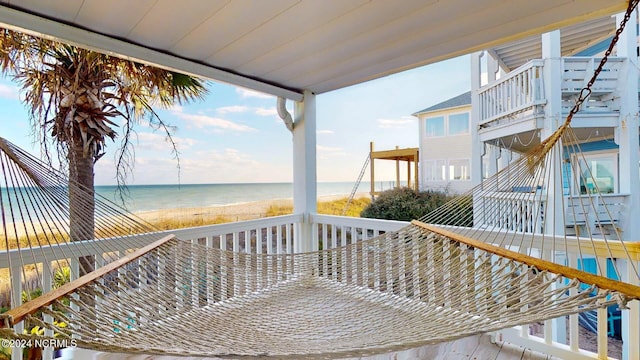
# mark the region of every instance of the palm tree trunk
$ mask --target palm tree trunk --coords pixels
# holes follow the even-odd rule
[[[69,181],[70,240],[75,241],[94,239],[95,222],[94,217],[95,204],[94,193],[94,164],[93,157],[83,151],[82,141],[77,140],[70,142],[68,151]],[[79,258],[80,268],[80,276],[95,270],[95,256],[85,256]]]

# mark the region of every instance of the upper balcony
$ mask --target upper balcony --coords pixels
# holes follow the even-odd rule
[[[536,131],[542,129],[546,105],[551,97],[556,96],[561,97],[563,117],[567,114],[591,78],[601,59],[590,57],[562,57],[561,62],[562,81],[559,93],[545,93],[545,65],[542,59],[531,60],[503,77],[484,86],[478,90],[478,120],[480,139],[486,141],[516,134],[530,133],[533,140]],[[600,127],[604,128],[617,126],[618,122],[621,96],[619,80],[624,78],[623,72],[627,59],[619,57],[609,57],[592,88],[592,93],[583,104],[575,118],[574,127]]]

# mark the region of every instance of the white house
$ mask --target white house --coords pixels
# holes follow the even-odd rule
[[[479,184],[485,176],[494,174],[516,156],[536,146],[561,125],[584,87],[590,79],[622,17],[605,17],[493,48],[472,54],[472,116],[472,183]],[[556,177],[562,180],[562,185],[557,187],[555,198],[565,198],[566,207],[575,199],[598,188],[614,207],[624,240],[638,240],[640,229],[637,221],[630,220],[640,218],[640,195],[638,123],[638,41],[634,30],[634,35],[623,34],[594,85],[592,92],[573,119],[572,124],[576,137],[571,144],[566,144],[561,167],[563,172]],[[588,179],[575,171],[577,161],[588,166],[595,179]],[[584,156],[577,157],[570,147],[578,143]],[[483,73],[487,73],[487,82],[483,83]]]
[[[483,164],[490,175],[494,174],[509,161],[503,155],[523,153],[536,146],[560,126],[594,73],[622,17],[605,17],[472,54],[472,108],[473,138],[472,179],[475,184],[482,182]],[[584,196],[597,188],[624,240],[637,241],[640,237],[640,193],[638,117],[638,47],[636,23],[637,13],[631,19],[630,30],[623,33],[594,85],[593,90],[572,121],[575,137],[572,143],[564,143],[564,154],[558,158],[560,173],[555,176],[559,186],[547,185],[538,191],[549,192],[549,200],[539,210],[565,223],[561,228],[539,230],[572,235],[584,232],[597,233],[597,210],[582,214],[577,218],[570,214],[572,206],[582,203]],[[509,208],[512,197],[510,193],[496,193],[491,200]],[[635,346],[628,333],[622,330],[622,335],[625,346]],[[583,165],[581,172],[588,171],[590,176],[576,173],[577,165]],[[572,147],[578,144],[582,154],[577,157]],[[622,326],[624,330],[628,321],[634,322],[639,319],[624,319]],[[487,72],[487,83],[482,82],[482,72]],[[555,325],[564,329],[563,320]],[[556,340],[567,342],[561,334]],[[618,315],[608,314],[610,320]]]
[[[510,163],[538,145],[562,124],[600,62],[622,17],[604,17],[474,53],[471,57],[471,91],[414,113],[419,120],[420,172],[421,189],[447,188],[459,192],[469,189],[503,169]],[[573,142],[564,144],[564,154],[559,158],[561,173],[555,175],[558,187],[545,185],[535,189],[500,189],[480,200],[509,210],[511,216],[522,218],[535,215],[518,213],[518,209],[539,209],[541,216],[552,214],[564,227],[529,229],[533,232],[552,232],[573,235],[596,228],[596,214],[583,214],[581,219],[569,216],[569,210],[586,195],[598,189],[623,239],[635,241],[640,238],[640,197],[638,111],[638,38],[636,30],[624,32],[593,87],[593,91],[575,116],[572,124],[576,137]],[[518,204],[512,203],[516,193],[530,192],[532,200],[536,191],[546,192],[561,208],[552,205],[551,200],[531,207],[522,207],[522,196],[518,195]],[[554,340],[567,342],[562,330]],[[631,17],[631,29],[636,29],[636,17]],[[573,147],[578,144],[582,153],[578,157]],[[626,346],[635,346],[626,333]],[[555,326],[565,328],[565,321],[558,321]],[[577,163],[582,166],[581,174],[575,171]]]
[[[419,150],[421,155],[419,162],[420,190],[443,190],[454,193],[461,193],[470,189],[473,184],[471,177],[471,128],[470,124],[471,116],[471,91],[411,114],[419,119]]]

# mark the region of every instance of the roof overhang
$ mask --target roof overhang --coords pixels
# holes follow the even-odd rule
[[[568,26],[560,28],[561,46],[561,52],[562,56],[573,56],[605,40],[609,40],[615,34],[617,27],[615,16],[604,16]],[[494,59],[498,60],[499,64],[506,73],[513,70],[529,61],[529,60],[542,58],[541,39],[539,35],[533,35],[516,41],[496,46],[488,50]]]
[[[303,89],[319,94],[453,57],[511,42],[533,35],[623,11],[628,3],[624,0],[460,0],[438,1],[412,0],[390,1],[348,0],[331,2],[310,0],[280,0],[260,1],[238,0],[191,0],[187,3],[170,0],[68,0],[62,1],[0,0],[0,23],[12,28],[31,32],[92,49],[295,100],[302,99]]]

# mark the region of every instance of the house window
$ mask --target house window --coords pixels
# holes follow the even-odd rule
[[[426,180],[429,181],[444,181],[446,178],[446,164],[445,160],[430,160],[425,162]]]
[[[427,118],[425,122],[426,126],[426,137],[437,137],[445,135],[444,117],[440,116],[440,117]]]
[[[613,193],[617,192],[618,182],[617,153],[601,153],[592,155],[586,154],[578,159],[580,166],[575,171],[579,177],[575,183],[578,187],[576,192],[580,194],[584,194],[596,192],[605,193]]]
[[[470,180],[470,163],[469,159],[461,159],[457,160],[449,160],[449,180],[454,181],[461,181]]]
[[[448,121],[448,135],[452,135],[469,134],[469,114],[467,113],[458,114],[450,115]]]

